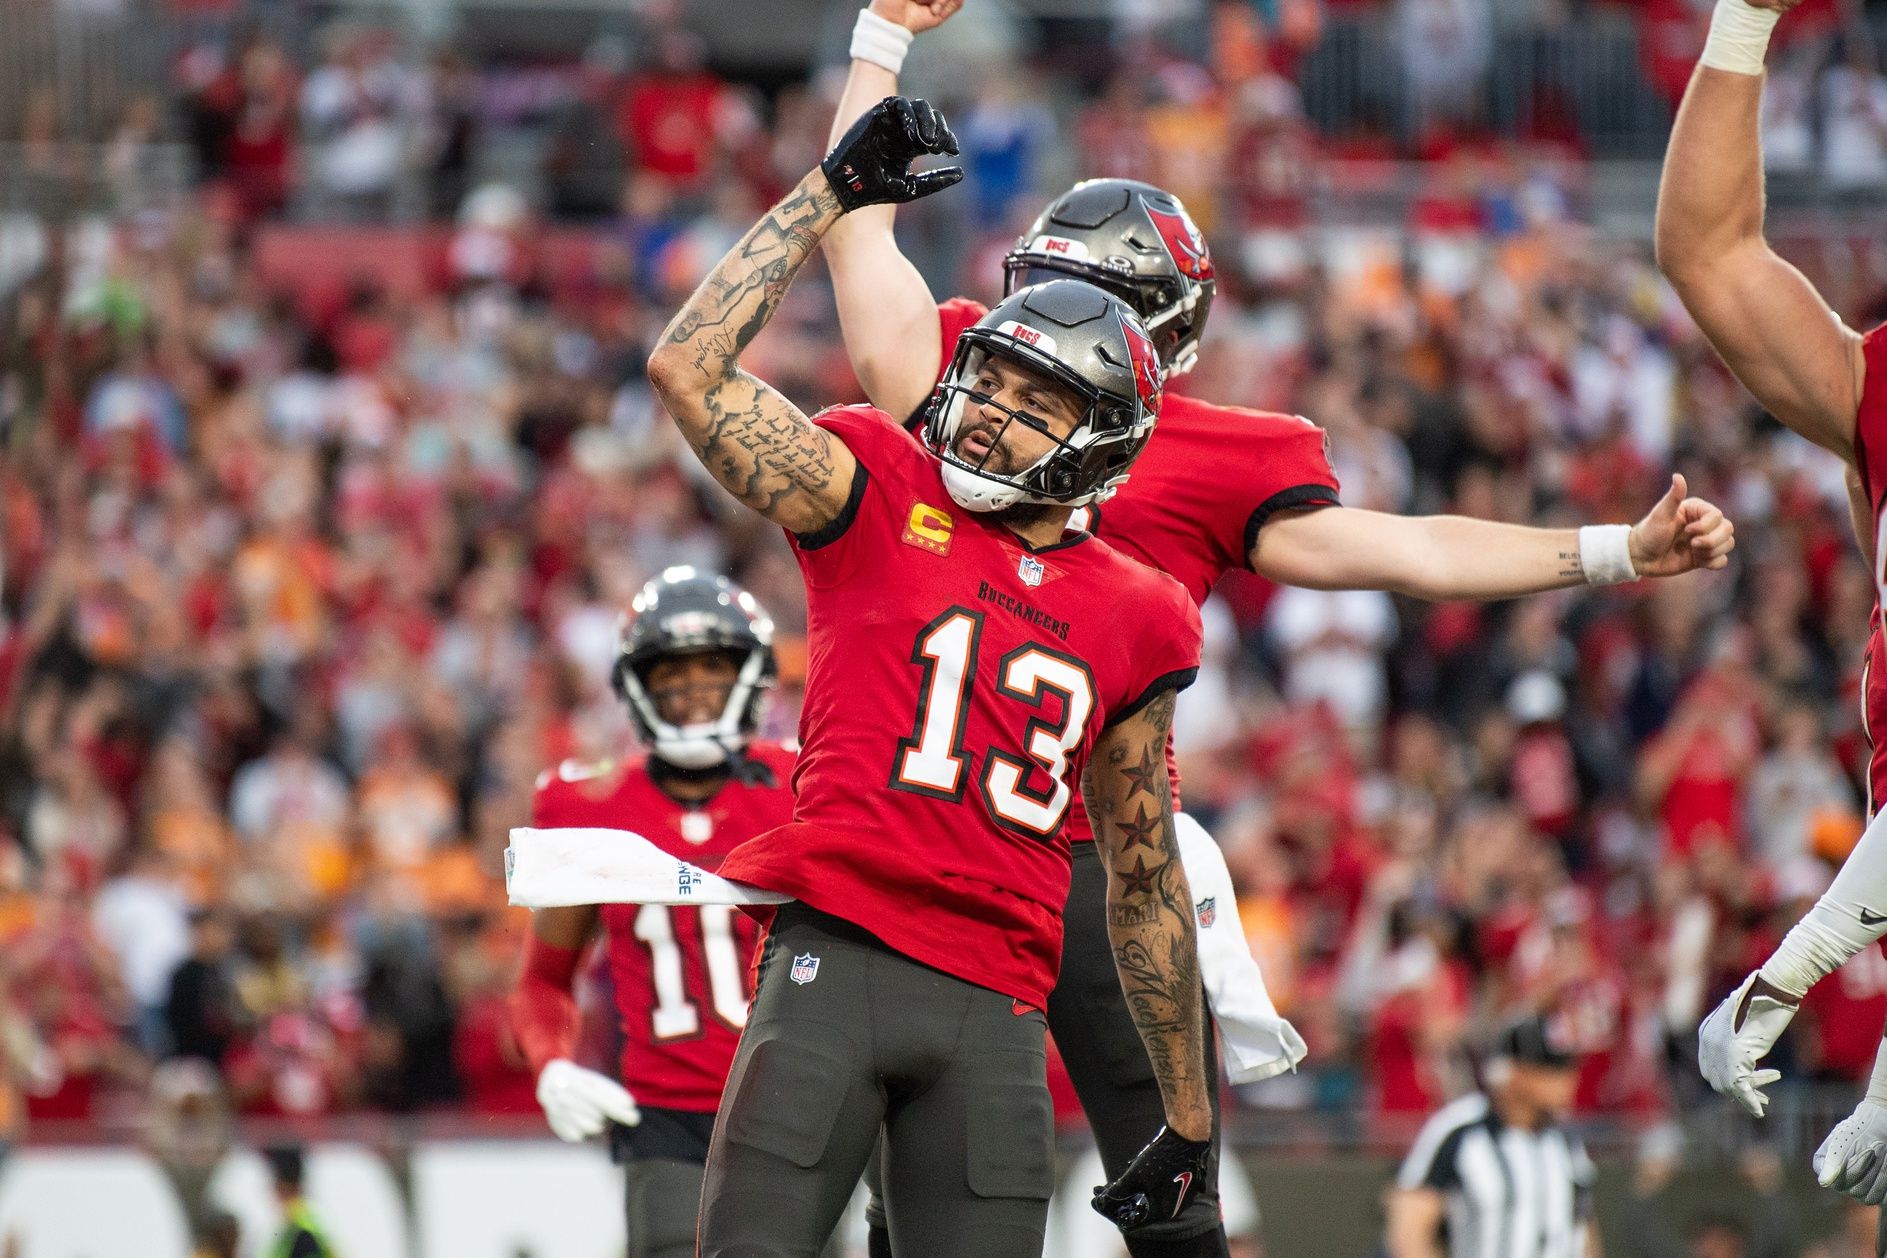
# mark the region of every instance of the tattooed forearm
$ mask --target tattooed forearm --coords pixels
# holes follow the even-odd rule
[[[843,447],[776,391],[739,367],[739,357],[776,311],[797,272],[841,211],[822,174],[815,171],[785,200],[776,206],[724,257],[671,322],[649,363],[650,380],[705,466],[740,501],[797,532],[816,529],[836,516],[849,490],[854,464]]]
[[[1152,1063],[1172,1128],[1190,1138],[1202,1138],[1210,1125],[1210,1082],[1205,1072],[1203,987],[1198,965],[1192,900],[1181,859],[1163,753],[1176,696],[1167,693],[1105,734],[1083,788],[1090,815],[1109,868],[1107,917],[1110,939],[1125,998]]]
[[[1582,561],[1578,550],[1572,551],[1561,551],[1557,554],[1560,565],[1559,575],[1563,578],[1574,578],[1583,579],[1585,574]]]
[[[733,360],[764,327],[799,269],[840,212],[838,202],[817,171],[758,222],[712,272],[670,324],[665,339],[671,344],[690,347],[692,362],[705,378],[732,373]]]

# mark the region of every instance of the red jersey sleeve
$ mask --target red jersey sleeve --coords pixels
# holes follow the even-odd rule
[[[1227,507],[1213,523],[1214,534],[1227,549],[1228,567],[1246,568],[1263,525],[1280,511],[1339,504],[1339,481],[1330,460],[1327,433],[1321,427],[1301,417],[1224,408],[1248,425],[1262,425],[1262,434],[1248,432],[1240,439],[1228,440],[1223,447],[1232,460],[1224,478],[1250,486],[1250,492],[1241,499],[1228,500]]]
[[[812,533],[787,535],[809,586],[823,589],[854,576],[867,553],[893,522],[891,516],[914,463],[928,458],[913,436],[901,429],[886,413],[864,404],[831,408],[813,417],[813,422],[841,439],[857,461],[857,471],[846,503],[837,518]]]
[[[1106,723],[1109,727],[1137,713],[1161,695],[1190,687],[1198,674],[1203,648],[1202,620],[1197,606],[1179,582],[1149,570],[1146,585],[1150,587],[1145,611],[1138,618],[1140,631],[1132,653],[1136,672],[1129,685],[1127,701],[1107,713]]]

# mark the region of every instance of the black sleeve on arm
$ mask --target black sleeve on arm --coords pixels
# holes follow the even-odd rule
[[[1249,568],[1251,554],[1257,543],[1261,528],[1276,512],[1307,507],[1322,507],[1339,505],[1338,491],[1329,485],[1305,484],[1279,491],[1255,508],[1247,519],[1244,534],[1244,563]]]
[[[1104,728],[1111,728],[1136,714],[1161,695],[1170,691],[1182,690],[1191,685],[1198,675],[1198,667],[1172,671],[1154,679],[1138,697],[1117,711],[1109,714]]]
[[[856,462],[853,480],[846,501],[837,516],[819,529],[795,536],[800,549],[806,551],[818,550],[839,540],[848,530],[858,514],[869,479],[868,471],[862,462]]]
[[[1458,1187],[1461,1183],[1458,1165],[1458,1156],[1463,1139],[1468,1128],[1462,1127],[1451,1132],[1438,1147],[1423,1179],[1422,1186],[1446,1193]]]

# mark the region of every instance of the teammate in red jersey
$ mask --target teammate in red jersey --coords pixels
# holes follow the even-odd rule
[[[1667,151],[1656,224],[1659,264],[1695,320],[1731,370],[1772,416],[1847,461],[1852,514],[1863,551],[1875,566],[1877,591],[1887,588],[1882,541],[1887,532],[1887,331],[1877,327],[1863,336],[1847,326],[1801,273],[1772,250],[1763,236],[1764,192],[1759,126],[1766,48],[1775,23],[1800,0],[1718,0],[1706,45],[1686,92]],[[1763,1089],[1780,1075],[1757,1066],[1786,1028],[1807,989],[1887,933],[1887,823],[1877,811],[1829,888],[1759,970],[1749,975],[1706,1019],[1699,1031],[1699,1067],[1711,1085],[1760,1117],[1768,1102]],[[1875,1205],[1887,1199],[1887,1041],[1882,1042],[1864,1101],[1825,1140],[1813,1159],[1821,1183]],[[1864,712],[1874,744],[1869,776],[1870,810],[1878,808],[1887,784],[1887,742],[1878,741],[1878,718],[1887,712],[1881,609],[1877,604],[1864,675]]]
[[[838,1218],[882,1131],[889,1231],[909,1254],[1039,1255],[1053,1174],[1042,1007],[1055,980],[1070,859],[1062,825],[1083,789],[1108,863],[1106,909],[1118,979],[1133,991],[1136,1029],[1154,1065],[1167,1125],[1110,1193],[1124,1212],[1172,1214],[1202,1181],[1211,1116],[1193,916],[1161,761],[1176,692],[1195,675],[1201,636],[1197,611],[1178,585],[1067,525],[1071,511],[1117,488],[1155,425],[1164,375],[1138,317],[1121,301],[1079,280],[1039,286],[995,309],[970,332],[935,405],[928,447],[872,407],[837,408],[813,420],[739,366],[738,357],[777,307],[798,268],[842,213],[947,187],[961,172],[907,172],[916,155],[956,151],[948,126],[924,103],[890,98],[863,115],[812,173],[730,251],[678,315],[648,363],[650,380],[705,465],[730,492],[788,530],[808,588],[809,668],[793,823],[736,848],[720,873],[794,897],[770,923],[753,1006],[717,1123],[703,1189],[701,1254],[808,1254]]]
[[[1681,478],[1640,524],[1591,530],[1536,529],[1457,517],[1406,518],[1340,507],[1321,429],[1298,417],[1257,412],[1169,394],[1153,439],[1121,492],[1091,512],[1086,525],[1125,554],[1176,578],[1200,602],[1228,570],[1249,568],[1277,581],[1323,589],[1385,589],[1432,599],[1498,599],[1593,581],[1667,575],[1726,564],[1733,531],[1714,506],[1684,496]],[[1216,283],[1210,253],[1179,200],[1147,184],[1112,179],[1086,182],[1053,202],[1005,260],[1009,292],[1050,277],[1077,276],[1113,292],[1139,311],[1169,369],[1183,373],[1196,355]],[[983,316],[982,306],[959,298],[938,305],[892,235],[894,209],[887,205],[848,216],[825,241],[848,352],[871,402],[896,416],[914,416],[958,351],[960,332]],[[1080,841],[1086,830],[1078,811],[1069,823],[1076,850],[1060,984],[1047,1012],[1110,1173],[1116,1175],[1160,1124],[1151,1066],[1136,1059],[1127,1009],[1109,982],[1098,862]],[[913,34],[935,26],[958,8],[956,0],[874,0],[855,30],[851,71],[833,128],[837,136],[875,102],[897,90],[896,70]],[[1123,1229],[1135,1258],[1225,1254],[1227,1245],[1212,1190],[1197,1194],[1184,1211]],[[1206,839],[1186,849],[1221,865],[1216,846]],[[1234,1030],[1215,999],[1230,1056]],[[874,1226],[873,1254],[887,1254],[887,1237]]]
[[[755,923],[725,905],[606,905],[538,910],[513,1005],[514,1027],[539,1077],[537,1096],[556,1135],[577,1142],[610,1128],[616,1154],[625,1164],[630,1252],[650,1258],[689,1258],[694,1253],[696,1212],[712,1123],[747,1012],[749,970],[757,935]],[[567,764],[540,777],[532,810],[536,827],[630,828],[672,854],[713,871],[736,845],[789,819],[794,754],[783,746],[754,741],[760,706],[775,674],[770,622],[751,597],[724,578],[676,567],[650,582],[638,596],[623,631],[613,681],[650,753],[636,760],[595,765]],[[571,1061],[578,1026],[571,985],[580,958],[600,925],[606,943],[609,973],[623,1044],[619,1082]]]

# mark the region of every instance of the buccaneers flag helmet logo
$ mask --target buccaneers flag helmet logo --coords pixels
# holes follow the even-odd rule
[[[1157,413],[1160,407],[1163,388],[1163,371],[1153,345],[1138,321],[1123,312],[1120,321],[1135,379],[1136,390],[1143,406],[1149,413]]]
[[[1204,281],[1214,277],[1214,268],[1203,238],[1194,224],[1184,212],[1171,213],[1155,209],[1149,205],[1146,211],[1179,271],[1190,279]]]

